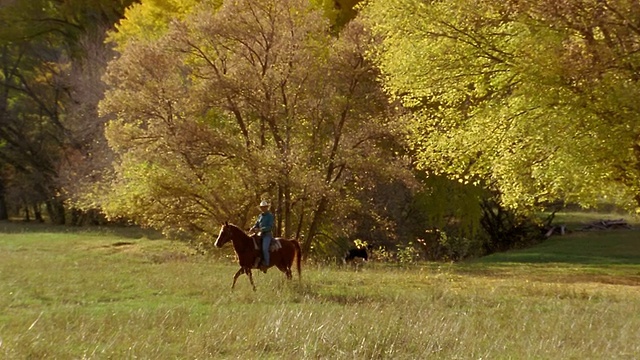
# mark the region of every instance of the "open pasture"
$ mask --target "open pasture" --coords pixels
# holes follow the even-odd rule
[[[640,235],[636,229],[604,233],[578,233],[554,238],[529,250],[501,254],[462,264],[424,263],[403,267],[392,264],[369,263],[358,270],[318,264],[303,264],[303,281],[286,281],[280,271],[254,272],[257,289],[254,293],[245,275],[240,278],[234,292],[229,289],[237,267],[228,248],[223,248],[214,258],[197,255],[179,243],[145,237],[142,233],[103,231],[68,232],[60,229],[0,223],[0,359],[223,359],[246,358],[277,359],[588,359],[637,359],[640,355]]]

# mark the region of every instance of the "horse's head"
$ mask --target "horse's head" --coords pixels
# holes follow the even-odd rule
[[[226,243],[233,239],[233,226],[228,223],[229,222],[225,222],[222,226],[214,245],[217,247],[221,247]]]

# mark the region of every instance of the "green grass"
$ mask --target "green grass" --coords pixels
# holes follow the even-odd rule
[[[253,273],[259,291],[253,292],[245,275],[239,278],[235,291],[229,290],[236,267],[227,247],[214,257],[197,256],[180,244],[148,236],[136,230],[102,229],[91,232],[0,223],[0,359],[234,359],[238,358],[297,359],[631,359],[640,358],[640,237],[638,232],[576,233],[563,237],[555,237],[535,248],[502,254],[463,264],[424,263],[406,267],[391,264],[369,263],[358,271],[349,268],[303,264],[303,280],[288,282],[280,272]]]
[[[581,228],[588,224],[602,220],[613,220],[622,219],[626,221],[631,225],[636,226],[640,225],[640,217],[636,215],[609,213],[604,213],[596,211],[584,212],[586,211],[569,211],[565,212],[556,212],[554,219],[554,224],[566,224],[570,230],[576,230]]]
[[[547,263],[551,262],[581,264],[599,264],[603,265],[624,264],[640,265],[640,232],[636,230],[607,230],[603,231],[579,232],[566,236],[554,236],[539,245],[528,249],[496,254],[483,258],[482,262],[505,262],[536,263]]]

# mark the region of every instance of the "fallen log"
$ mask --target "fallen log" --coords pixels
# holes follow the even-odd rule
[[[545,234],[545,237],[548,238],[554,234],[554,233],[562,235],[565,235],[567,231],[566,226],[567,225],[560,225],[556,226],[552,226]]]
[[[580,230],[597,230],[618,229],[623,228],[630,229],[631,227],[626,220],[622,219],[618,219],[614,220],[599,220],[588,224],[582,227]]]

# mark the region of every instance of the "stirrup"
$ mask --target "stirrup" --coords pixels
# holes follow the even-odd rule
[[[258,269],[264,273],[267,273],[268,266],[261,262],[258,268]]]

